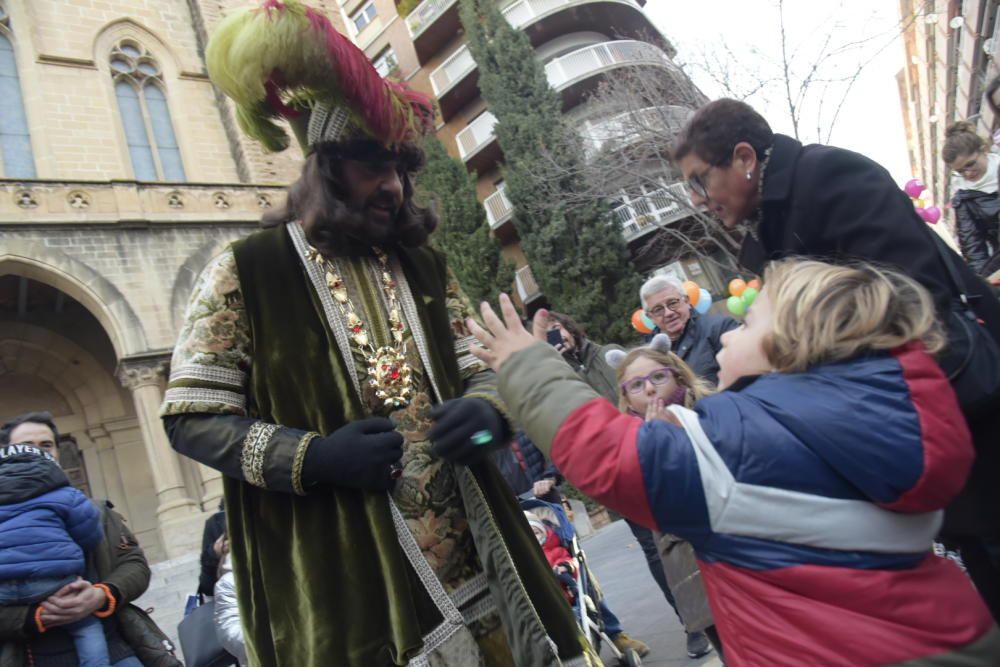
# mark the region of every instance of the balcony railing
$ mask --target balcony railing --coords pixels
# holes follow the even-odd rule
[[[546,76],[551,86],[559,91],[577,81],[620,65],[639,65],[643,64],[660,65],[673,69],[677,67],[660,48],[649,43],[636,40],[618,40],[585,47],[550,61],[545,67]]]
[[[460,155],[465,161],[473,155],[493,140],[493,129],[497,121],[496,117],[490,112],[485,112],[479,116],[467,127],[457,134],[456,138]]]
[[[580,0],[517,0],[502,10],[509,23],[516,28],[521,28],[537,19],[558,9],[573,5],[585,4]],[[633,0],[615,0],[619,2],[640,9],[639,5]]]
[[[495,229],[512,217],[513,212],[513,208],[503,189],[501,189],[486,198],[483,203],[491,230]]]
[[[613,209],[613,214],[622,227],[623,234],[627,240],[631,240],[649,231],[653,226],[666,224],[684,217],[688,214],[690,205],[688,196],[683,185],[675,184],[666,188],[658,189],[646,195],[634,199]]]
[[[430,79],[435,95],[440,97],[476,68],[476,63],[467,45],[463,44],[460,48],[431,73]]]
[[[635,142],[653,139],[669,139],[682,129],[694,111],[690,108],[673,105],[660,107],[650,107],[632,112],[625,112],[603,118],[581,119],[576,125],[578,132],[584,140],[588,155],[595,153],[609,143],[619,146],[630,145]]]
[[[530,266],[525,266],[516,270],[515,279],[517,290],[522,303],[527,303],[531,301],[540,294],[540,289],[532,273]]]
[[[429,26],[448,9],[458,1],[456,0],[425,0],[420,4],[405,18],[406,23],[411,39],[415,39]]]

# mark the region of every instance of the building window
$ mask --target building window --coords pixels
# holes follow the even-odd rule
[[[368,25],[373,21],[376,16],[376,10],[373,2],[367,2],[365,5],[351,16],[351,20],[353,23],[357,32],[359,33]]]
[[[390,46],[385,49],[372,61],[375,68],[381,76],[386,77],[396,73],[398,69],[398,61],[393,50]]]
[[[10,21],[5,6],[0,2],[0,174],[7,177],[24,178],[34,178],[36,174],[27,121],[21,93],[19,78],[13,46],[10,36]]]
[[[165,88],[160,68],[150,54],[135,41],[125,40],[113,47],[110,59],[111,73],[135,178],[141,181],[185,181],[185,174],[172,124],[165,94]]]

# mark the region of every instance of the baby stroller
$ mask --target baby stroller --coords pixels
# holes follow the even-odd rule
[[[614,659],[619,664],[628,667],[639,667],[642,663],[639,655],[633,648],[623,652],[618,649],[606,633],[598,605],[603,596],[597,583],[589,569],[586,554],[580,547],[574,527],[562,506],[537,499],[530,492],[519,497],[521,510],[530,512],[552,529],[578,566],[572,578],[572,587],[573,609],[580,627],[595,653],[599,654],[601,650],[601,643],[605,642],[610,648]]]

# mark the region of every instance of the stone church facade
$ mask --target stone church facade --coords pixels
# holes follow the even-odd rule
[[[268,156],[238,132],[230,104],[210,86],[202,56],[207,36],[226,11],[248,3],[244,0],[0,0],[0,421],[29,410],[51,410],[61,434],[64,461],[75,484],[95,498],[109,498],[130,523],[153,562],[175,558],[199,548],[203,519],[217,508],[222,493],[219,473],[177,455],[169,446],[158,416],[170,355],[194,281],[206,263],[228,243],[257,229],[261,213],[283,201],[283,187],[296,177],[301,157],[295,150]],[[334,0],[312,0],[337,22],[341,10]]]

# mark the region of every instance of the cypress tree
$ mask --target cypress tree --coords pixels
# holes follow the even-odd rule
[[[513,280],[513,266],[501,256],[499,244],[491,236],[484,208],[477,200],[474,176],[470,175],[464,164],[448,155],[444,145],[434,137],[428,137],[423,144],[427,160],[426,167],[417,175],[416,188],[421,196],[434,202],[441,222],[432,237],[434,244],[446,254],[449,264],[466,294],[474,304],[483,300],[494,301],[500,291],[510,292]]]
[[[640,278],[632,268],[625,239],[607,204],[590,201],[572,205],[560,202],[575,201],[566,193],[581,192],[586,187],[582,179],[584,155],[581,138],[563,121],[559,94],[551,88],[527,36],[504,20],[496,0],[460,0],[460,14],[471,53],[478,66],[480,92],[497,121],[494,131],[505,156],[504,176],[507,195],[515,209],[513,219],[536,280],[552,305],[586,324],[591,337],[602,342],[623,341],[636,335],[629,325],[629,314],[637,307]]]

